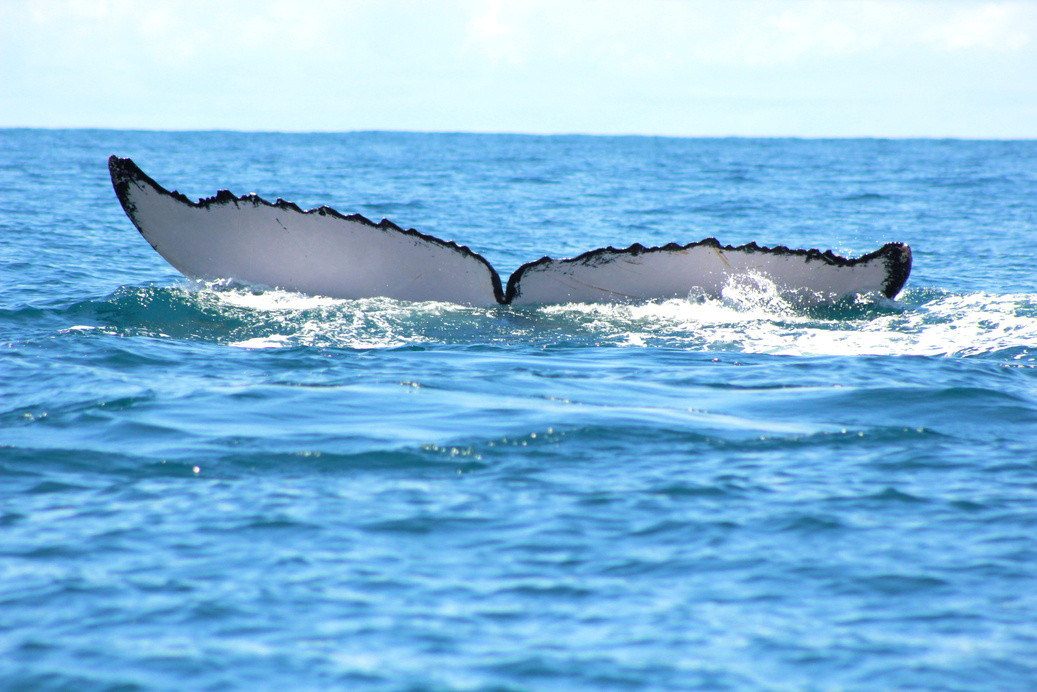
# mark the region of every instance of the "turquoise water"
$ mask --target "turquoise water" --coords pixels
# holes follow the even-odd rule
[[[1037,142],[732,140],[368,133],[322,135],[0,130],[0,689],[713,690],[1028,689],[1037,682]],[[731,284],[722,299],[634,305],[480,309],[382,300],[347,301],[188,281],[167,265],[135,231],[110,190],[105,159],[112,153],[131,157],[159,183],[198,199],[223,188],[379,218],[469,245],[504,274],[544,254],[568,256],[603,245],[686,243],[706,237],[862,254],[892,239],[912,244],[916,268],[897,301],[871,297],[833,307],[797,308],[760,281]]]

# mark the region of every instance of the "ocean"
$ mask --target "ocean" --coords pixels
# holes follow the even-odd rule
[[[0,130],[0,690],[1037,690],[1037,141],[730,139],[362,132],[335,134]],[[633,304],[478,308],[377,299],[342,300],[183,278],[137,233],[114,196],[106,166],[110,154],[130,157],[160,184],[198,200],[223,188],[381,219],[470,246],[505,275],[539,256],[567,257],[605,245],[687,243],[705,238],[865,254],[892,240],[912,245],[915,269],[895,301],[871,295],[829,306],[799,307],[761,281],[733,282],[720,297]]]

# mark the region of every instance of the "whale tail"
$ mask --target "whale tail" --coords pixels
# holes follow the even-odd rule
[[[305,210],[279,199],[273,204],[253,194],[238,197],[226,190],[196,202],[155,182],[130,159],[111,156],[108,165],[115,192],[130,220],[158,253],[185,276],[202,279],[227,279],[329,297],[354,299],[380,296],[409,301],[443,301],[471,305],[638,301],[686,297],[691,294],[718,296],[733,276],[763,274],[785,292],[805,302],[832,302],[851,295],[879,292],[892,300],[902,289],[911,273],[911,248],[901,243],[888,243],[874,252],[855,258],[844,258],[827,251],[761,247],[754,243],[733,247],[711,238],[683,245],[606,247],[561,260],[544,257],[520,266],[509,278],[505,292],[499,275],[486,259],[469,248],[382,220],[377,224],[358,214],[344,215],[326,206]]]

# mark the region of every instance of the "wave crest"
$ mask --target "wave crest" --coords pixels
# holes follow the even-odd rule
[[[803,307],[802,296],[787,296],[763,276],[747,276],[732,280],[718,298],[690,294],[686,299],[626,304],[573,304],[518,308],[514,307],[471,308],[448,303],[410,303],[383,298],[343,300],[215,283],[198,283],[168,287],[124,287],[105,300],[71,307],[66,334],[78,334],[90,330],[122,335],[209,341],[246,348],[288,348],[297,347],[371,349],[440,345],[566,347],[606,346],[653,347],[806,356],[855,355],[991,356],[1019,361],[1032,361],[1037,345],[1037,294],[950,293],[934,289],[909,289],[895,302],[875,294],[831,305]]]

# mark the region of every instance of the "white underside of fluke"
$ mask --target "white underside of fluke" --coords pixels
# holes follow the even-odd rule
[[[829,302],[853,295],[879,292],[893,298],[907,279],[911,263],[910,248],[894,242],[867,256],[848,260],[826,252],[759,247],[754,244],[734,248],[710,239],[684,246],[603,248],[564,261],[545,258],[521,266],[510,278],[506,293],[495,270],[483,257],[464,247],[383,221],[377,225],[359,215],[344,216],[327,207],[306,211],[279,199],[274,205],[254,195],[237,197],[225,191],[196,203],[160,187],[129,160],[112,157],[109,162],[113,184],[123,207],[139,231],[166,260],[186,276],[203,279],[226,279],[330,297],[355,299],[380,296],[409,301],[444,301],[476,306],[584,302],[591,303],[681,298],[691,295],[719,296],[732,277],[757,274],[774,283],[779,290],[805,303]]]
[[[647,250],[634,254],[623,251],[602,251],[586,260],[568,261],[552,260],[531,266],[522,273],[518,293],[511,302],[516,305],[557,302],[595,303],[697,296],[719,297],[732,276],[759,275],[774,283],[779,291],[805,303],[829,302],[851,295],[880,291],[887,276],[886,262],[881,259],[848,267],[826,263],[823,259],[812,259],[792,254],[780,254],[701,244],[675,250]]]
[[[133,184],[130,194],[139,231],[168,262],[189,277],[207,279],[230,279],[316,295],[344,298],[381,296],[410,301],[439,300],[471,305],[496,304],[490,271],[485,263],[445,245],[433,243],[421,237],[339,216],[324,210],[307,213],[267,204],[255,196],[195,207],[147,185]]]

